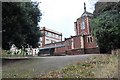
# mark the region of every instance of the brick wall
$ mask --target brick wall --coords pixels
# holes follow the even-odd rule
[[[72,40],[71,39],[73,38],[69,38],[65,39],[65,46],[66,48],[64,49],[68,50],[72,49]]]
[[[72,49],[65,52],[67,53],[65,54],[70,55],[75,55],[84,54],[84,49]]]
[[[65,52],[66,48],[65,50],[65,47],[59,47],[61,48],[56,48],[55,51],[55,53],[61,53]],[[63,41],[56,44],[57,45],[64,45],[66,43]]]
[[[85,54],[99,54],[100,52],[99,53],[99,48],[98,47],[96,48],[91,48],[85,49]]]
[[[83,32],[86,34],[92,33],[91,32],[90,24],[90,19],[92,18],[85,16],[84,19],[85,25],[85,29],[81,29],[82,19],[83,18],[78,18],[76,22],[74,22],[75,26],[76,35],[80,35],[82,31]],[[89,31],[90,31],[89,33],[88,31]],[[88,29],[89,29],[90,30],[88,30]]]
[[[97,44],[96,46],[96,42],[94,36],[92,36],[92,42],[88,42],[88,39],[89,35],[85,35],[87,36],[84,36],[84,40],[85,44],[84,43],[86,49],[87,48],[96,48]]]
[[[80,36],[76,36],[78,37],[73,37],[74,43],[74,48],[77,49],[75,48],[80,48],[81,47],[81,43]]]

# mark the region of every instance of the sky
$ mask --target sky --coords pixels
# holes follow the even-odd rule
[[[42,18],[40,22],[39,21],[39,26],[42,27],[50,28],[51,29],[62,33],[63,35],[63,41],[64,39],[65,38],[69,38],[67,37],[74,36],[75,34],[74,27],[74,23],[76,20],[76,19],[80,17],[84,11],[84,1],[86,4],[86,9],[87,11],[92,13],[94,10],[94,3],[98,0],[36,0],[34,1],[41,2],[39,6],[40,9],[43,15],[42,14]]]

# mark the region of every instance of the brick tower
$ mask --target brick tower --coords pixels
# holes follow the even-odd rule
[[[93,16],[92,13],[86,11],[86,4],[84,2],[84,12],[81,16],[81,17],[77,19],[78,20],[74,23],[75,25],[75,31],[76,35],[84,34],[83,35],[91,34],[90,20],[91,20]]]
[[[80,16],[76,21],[75,23],[74,21],[74,28],[76,35],[76,36],[81,35],[80,40],[81,44],[81,48],[84,49],[85,53],[90,53],[90,51],[95,52],[93,51],[97,51],[98,53],[99,49],[98,51],[98,46],[96,42],[95,38],[92,34],[92,30],[90,24],[91,19],[93,18],[93,14],[89,12],[86,11],[86,5],[84,2],[84,11],[82,15],[81,14],[81,18]]]

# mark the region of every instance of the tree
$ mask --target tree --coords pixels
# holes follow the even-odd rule
[[[119,24],[120,20],[120,12],[119,14],[118,10],[108,10],[110,11],[106,11],[102,13],[100,13],[100,15],[95,18],[91,21],[91,25],[92,27],[93,33],[97,39],[97,41],[100,47],[101,52],[109,52],[113,49],[115,49],[120,48],[120,22]]]
[[[94,13],[93,11],[94,17],[100,16],[99,15],[106,11],[116,10],[120,11],[120,1],[118,2],[98,2],[95,4],[95,8]]]
[[[19,48],[21,48],[23,45],[24,47],[29,44],[30,45],[34,47],[37,47],[39,38],[41,34],[40,35],[39,27],[37,27],[38,23],[40,20],[42,15],[38,7],[39,3],[35,2],[3,2],[2,5],[2,29],[4,32],[2,34],[2,48],[5,49],[9,49],[11,43],[16,45]]]

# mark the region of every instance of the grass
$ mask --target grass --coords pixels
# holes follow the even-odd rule
[[[38,58],[31,58],[27,59],[19,60],[14,60],[13,62],[13,60],[8,63],[4,64],[2,67],[2,77],[5,78],[32,78],[34,73],[38,71],[39,70],[35,68],[36,65],[37,67],[40,63],[42,59]]]
[[[69,65],[61,69],[55,71],[51,71],[45,74],[40,75],[40,78],[114,78],[118,77],[118,56],[114,55],[99,55],[101,56],[93,57],[92,57],[85,61],[79,62],[74,63],[76,64]]]

